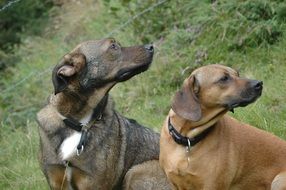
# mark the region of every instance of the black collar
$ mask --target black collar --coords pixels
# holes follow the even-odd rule
[[[195,145],[206,137],[209,133],[214,127],[215,126],[212,126],[206,129],[202,132],[196,136],[192,138],[182,136],[174,127],[171,123],[170,120],[170,116],[168,119],[168,126],[169,132],[175,142],[179,144],[190,148],[191,147]]]
[[[88,135],[88,129],[94,125],[94,121],[99,121],[101,120],[103,116],[103,112],[107,104],[108,99],[108,95],[109,94],[105,95],[95,108],[94,108],[92,117],[90,121],[86,125],[81,123],[78,121],[70,117],[63,120],[64,124],[70,128],[79,132],[81,132],[81,137],[78,145],[77,146],[77,155],[79,156],[84,149],[87,143]]]
[[[92,117],[90,123],[94,121],[100,121],[102,118],[103,113],[104,109],[106,106],[108,98],[108,94],[106,95],[105,95],[95,108],[94,108]],[[69,117],[65,118],[67,119],[63,119],[64,124],[70,128],[79,132],[81,132],[84,125],[78,121],[73,118]]]

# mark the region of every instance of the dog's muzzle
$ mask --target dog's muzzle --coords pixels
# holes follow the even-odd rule
[[[262,81],[254,80],[250,80],[248,84],[248,88],[247,88],[240,93],[240,96],[229,101],[226,106],[227,106],[228,110],[232,111],[233,113],[233,109],[239,107],[244,107],[254,102],[261,96],[263,87],[263,83]]]

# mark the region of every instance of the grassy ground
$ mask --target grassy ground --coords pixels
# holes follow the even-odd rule
[[[25,43],[15,50],[17,56],[22,58],[12,67],[1,73],[0,86],[0,115],[1,119],[0,136],[0,189],[48,189],[47,185],[37,163],[38,139],[35,114],[44,104],[48,95],[52,92],[51,75],[51,69],[62,56],[83,40],[96,39],[112,36],[118,39],[124,45],[140,44],[149,41],[154,42],[156,52],[151,69],[127,82],[117,85],[111,92],[116,102],[117,110],[127,116],[135,119],[139,122],[158,131],[170,107],[170,100],[175,91],[181,86],[183,79],[187,77],[194,67],[212,63],[220,63],[239,69],[242,76],[264,80],[264,89],[262,97],[255,103],[245,108],[236,109],[235,114],[229,113],[242,121],[268,131],[286,139],[286,63],[286,34],[278,33],[286,29],[283,18],[275,8],[286,6],[283,4],[278,6],[278,2],[258,1],[262,4],[252,5],[250,1],[245,1],[235,5],[235,1],[222,1],[218,4],[212,4],[206,1],[158,1],[157,5],[153,0],[145,3],[136,3],[132,0],[127,6],[120,1],[101,1],[97,3],[90,0],[83,3],[70,3],[57,10],[57,14],[42,37],[33,37],[25,38]],[[266,10],[271,10],[267,16],[259,14],[260,6]]]

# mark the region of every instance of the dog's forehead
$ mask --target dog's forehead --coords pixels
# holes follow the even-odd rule
[[[233,75],[237,75],[237,71],[229,67],[222,65],[216,64],[212,64],[214,65],[209,65],[201,67],[195,70],[192,74],[193,75],[195,75],[197,80],[200,82],[209,81],[212,79],[216,80],[215,79],[222,76],[223,75],[228,74]]]
[[[214,65],[215,68],[219,70],[221,70],[221,72],[227,73],[231,75],[233,74],[236,75],[237,73],[237,71],[230,67],[229,67],[222,65],[216,64],[218,65]]]
[[[76,47],[72,52],[78,52],[84,54],[88,62],[89,61],[99,56],[104,52],[107,50],[110,45],[110,43],[115,42],[115,39],[111,38],[107,38],[109,39],[96,40],[92,40],[83,42],[77,46]]]

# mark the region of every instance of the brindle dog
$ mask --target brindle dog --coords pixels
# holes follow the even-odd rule
[[[113,189],[121,189],[124,177],[131,167],[144,163],[151,160],[158,160],[159,154],[159,135],[151,130],[140,125],[135,121],[122,116],[114,110],[114,106],[112,101],[108,94],[110,90],[116,83],[125,81],[138,74],[147,70],[152,61],[153,53],[153,46],[149,45],[128,47],[123,47],[113,39],[106,39],[97,41],[88,41],[79,45],[72,51],[63,57],[59,64],[54,68],[52,77],[55,93],[50,96],[47,105],[37,113],[37,119],[39,124],[40,144],[40,150],[39,159],[42,170],[46,177],[51,189],[78,189],[82,190],[93,189],[100,189],[104,190]],[[146,163],[146,167],[153,166]]]

